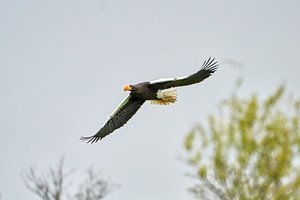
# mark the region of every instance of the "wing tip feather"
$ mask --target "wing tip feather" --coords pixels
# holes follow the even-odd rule
[[[98,137],[94,135],[95,136],[90,136],[82,137],[81,136],[80,141],[92,144],[97,142],[103,138],[99,137]]]
[[[217,70],[219,65],[217,61],[216,62],[214,57],[213,59],[211,56],[206,60],[205,60],[202,66],[203,71],[204,70],[207,70],[211,72],[212,73],[213,73]]]

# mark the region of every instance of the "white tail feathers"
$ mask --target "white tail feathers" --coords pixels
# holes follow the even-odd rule
[[[172,103],[175,103],[177,99],[177,96],[176,89],[172,88],[170,89],[162,90],[158,90],[157,95],[158,100],[151,100],[152,105],[153,104],[164,105],[168,105]]]

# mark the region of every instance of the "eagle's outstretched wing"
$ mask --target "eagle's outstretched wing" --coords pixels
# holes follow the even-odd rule
[[[210,75],[216,71],[218,64],[215,60],[215,58],[211,59],[211,57],[203,63],[201,70],[191,75],[183,77],[177,77],[164,79],[160,79],[153,81],[150,82],[150,84],[153,88],[162,90],[165,89],[174,87],[185,86],[193,84],[198,83],[209,77]]]
[[[87,140],[87,143],[94,143],[111,133],[115,130],[121,127],[129,121],[129,120],[137,111],[142,105],[145,101],[145,100],[133,97],[130,95],[126,97],[110,116],[108,121],[105,124],[95,135],[87,137],[81,137],[81,140]]]

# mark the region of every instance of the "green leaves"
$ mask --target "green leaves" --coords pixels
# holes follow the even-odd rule
[[[217,187],[221,187],[227,199],[248,199],[252,200],[275,199],[298,199],[300,192],[300,167],[299,163],[300,155],[300,131],[299,127],[300,101],[294,100],[290,98],[288,102],[285,99],[285,87],[279,86],[275,92],[264,100],[259,100],[258,95],[253,95],[249,98],[242,98],[232,94],[222,105],[222,109],[226,116],[220,115],[213,115],[209,116],[206,130],[199,124],[188,134],[185,140],[185,149],[191,162],[188,162],[197,169],[196,173],[200,183],[197,187],[206,187],[204,183],[208,181]],[[211,196],[215,191],[206,188],[207,194],[202,194],[203,198]],[[203,191],[203,188],[199,188],[199,190]]]

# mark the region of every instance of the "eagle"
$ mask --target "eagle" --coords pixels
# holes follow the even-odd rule
[[[87,141],[87,143],[94,143],[100,140],[114,131],[119,128],[126,124],[145,102],[146,101],[150,101],[154,104],[164,105],[168,105],[175,102],[177,98],[176,88],[178,87],[190,85],[198,83],[209,77],[213,73],[217,70],[218,65],[217,61],[213,58],[209,57],[202,65],[201,69],[195,73],[188,76],[181,77],[165,78],[152,81],[144,82],[133,85],[128,85],[124,86],[124,91],[129,91],[129,94],[112,113],[109,117],[108,121],[104,125],[95,135],[79,138],[83,141]]]

